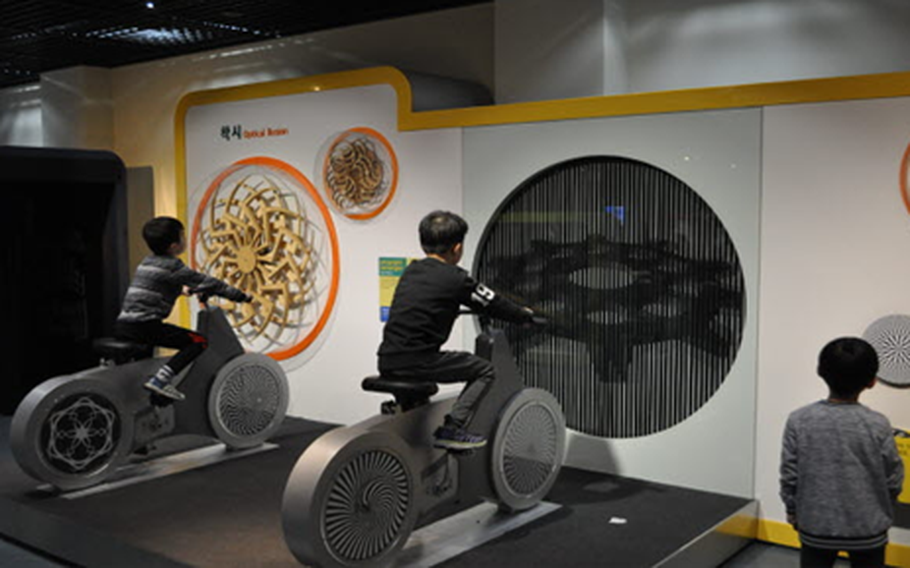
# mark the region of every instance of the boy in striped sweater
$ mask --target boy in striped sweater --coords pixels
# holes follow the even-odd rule
[[[142,260],[128,289],[115,326],[115,334],[119,339],[180,350],[144,384],[145,388],[159,395],[176,400],[184,400],[185,396],[171,384],[172,380],[207,348],[207,338],[195,332],[162,321],[169,316],[177,297],[197,288],[206,288],[210,293],[237,302],[247,302],[253,300],[250,296],[222,281],[190,269],[177,257],[186,250],[185,230],[180,220],[169,217],[155,217],[143,226],[143,237],[152,253]]]

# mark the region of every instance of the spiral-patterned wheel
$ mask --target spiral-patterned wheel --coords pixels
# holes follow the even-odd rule
[[[864,332],[863,338],[874,347],[879,357],[880,367],[878,377],[889,385],[901,387],[910,387],[910,316],[904,315],[888,315],[873,322]]]
[[[84,488],[101,482],[115,472],[116,468],[128,455],[132,438],[132,421],[116,393],[102,382],[86,378],[58,377],[47,381],[34,389],[19,406],[13,419],[10,438],[13,452],[21,468],[31,476],[65,490]]]
[[[360,562],[371,559],[383,553],[396,543],[406,520],[411,501],[410,481],[406,467],[396,455],[387,451],[378,449],[363,452],[356,455],[342,467],[329,491],[325,504],[322,532],[328,548],[335,557],[345,563]]]
[[[282,515],[285,540],[293,554],[302,564],[319,568],[382,568],[391,564],[410,535],[417,517],[418,505],[415,501],[415,475],[407,458],[411,450],[398,435],[384,431],[371,431],[355,426],[328,431],[309,446],[296,463],[288,481],[283,498]]]
[[[259,354],[244,354],[230,361],[220,369],[211,387],[208,406],[210,423],[218,438],[230,447],[243,448],[259,445],[275,433],[285,417],[288,404],[288,386],[286,376],[279,364],[269,357]]]
[[[561,467],[565,448],[565,419],[558,401],[548,392],[540,389],[526,388],[515,395],[506,405],[500,418],[493,441],[492,465],[492,478],[501,506],[508,510],[523,510],[536,505],[549,491],[555,481]]]

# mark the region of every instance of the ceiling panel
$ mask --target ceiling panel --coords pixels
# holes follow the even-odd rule
[[[489,2],[492,0],[413,0],[362,5],[338,2],[311,2],[297,0],[0,0],[0,88],[37,81],[43,72],[80,65],[113,67],[298,34],[438,10]]]

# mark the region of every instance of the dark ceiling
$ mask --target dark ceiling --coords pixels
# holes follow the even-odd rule
[[[408,15],[488,2],[493,0],[415,0],[363,3],[333,1],[271,0],[0,0],[0,88],[37,81],[43,72],[80,65],[113,67],[207,50]]]

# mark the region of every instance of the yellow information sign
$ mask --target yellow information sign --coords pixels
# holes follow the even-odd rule
[[[897,500],[902,503],[906,503],[910,504],[910,437],[903,434],[899,434],[895,438],[898,452],[903,461],[906,474],[904,478],[902,491]]]
[[[384,322],[388,320],[389,310],[399,281],[405,269],[410,263],[416,259],[412,258],[398,257],[379,257],[379,287],[380,309],[380,320]]]

